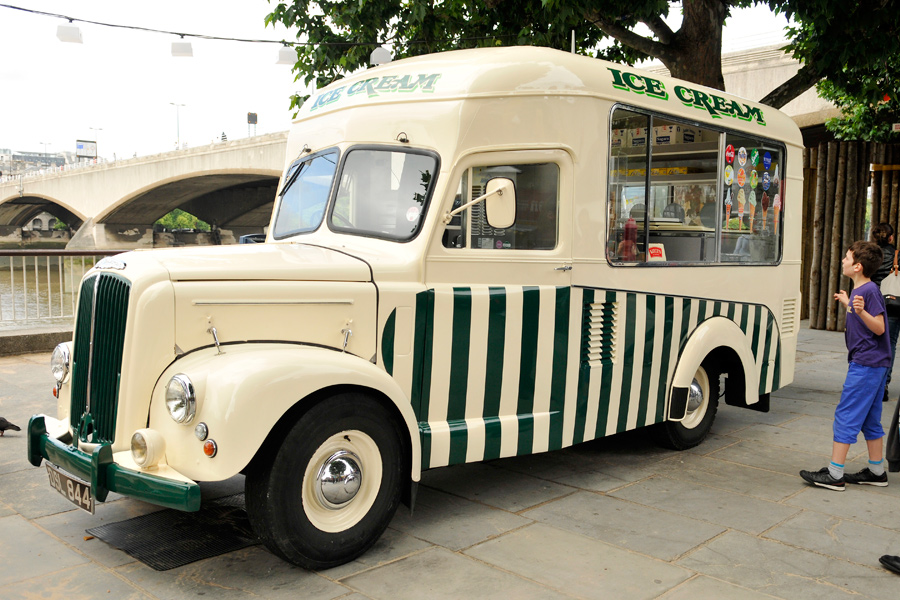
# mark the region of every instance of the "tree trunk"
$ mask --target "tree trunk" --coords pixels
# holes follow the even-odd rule
[[[838,153],[838,142],[828,142],[827,147],[826,173],[825,180],[825,209],[824,232],[822,259],[822,273],[818,300],[819,304],[819,313],[818,317],[819,329],[827,329],[827,322],[828,306],[834,298],[829,297],[831,288],[830,284],[832,267],[831,254],[834,214],[835,192],[835,183]]]
[[[802,298],[807,299],[807,302],[803,302],[800,308],[800,320],[809,319],[810,275],[810,264],[812,259],[813,237],[813,221],[815,213],[815,193],[814,178],[817,153],[816,148],[805,148],[803,152],[802,222],[801,249],[801,290]]]
[[[830,258],[829,283],[827,296],[830,300],[844,282],[842,272],[835,266],[840,263],[845,242],[843,238],[844,224],[844,209],[846,201],[845,187],[846,183],[845,175],[847,164],[847,142],[837,144],[838,158],[836,166],[834,204],[831,244],[826,248],[830,248]],[[827,330],[832,331],[838,330],[838,303],[829,300],[827,307]]]
[[[827,160],[827,146],[823,141],[817,148],[815,203],[813,227],[813,240],[810,264],[810,280],[808,298],[810,329],[822,329],[824,324],[824,314],[822,319],[823,325],[819,321],[819,299],[822,268],[821,259],[823,252],[823,248],[825,217],[825,183]]]
[[[842,144],[846,146],[845,182],[844,191],[844,205],[842,238],[843,242],[842,247],[846,247],[855,239],[854,226],[857,203],[859,202],[857,178],[858,172],[857,163],[859,142],[851,142]],[[846,310],[837,310],[837,331],[845,329],[846,319]],[[841,277],[841,286],[847,286],[849,280],[845,277]]]

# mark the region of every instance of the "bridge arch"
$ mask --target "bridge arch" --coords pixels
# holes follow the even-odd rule
[[[268,224],[281,172],[273,169],[257,168],[253,169],[225,169],[186,173],[158,181],[138,189],[115,202],[94,218],[98,224],[151,226],[155,221],[178,207],[209,223],[215,223],[221,228],[262,228]]]
[[[64,202],[43,194],[28,193],[21,195],[14,195],[0,200],[0,226],[23,227],[29,225],[36,216],[43,212],[49,213],[72,228],[77,229],[86,221],[86,217],[75,209]]]

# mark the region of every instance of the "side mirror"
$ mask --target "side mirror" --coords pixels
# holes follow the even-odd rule
[[[506,229],[511,227],[515,224],[516,214],[516,201],[515,184],[509,178],[497,177],[487,181],[485,193],[487,197],[485,201],[485,214],[489,226],[496,229]]]

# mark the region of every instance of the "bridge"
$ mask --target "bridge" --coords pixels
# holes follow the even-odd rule
[[[67,247],[71,249],[131,249],[178,244],[171,233],[154,232],[154,222],[178,207],[215,227],[213,234],[199,234],[185,243],[233,243],[239,235],[262,232],[268,224],[285,158],[287,131],[114,162],[0,182],[0,236],[9,236],[21,231],[39,213],[48,212],[75,231]]]

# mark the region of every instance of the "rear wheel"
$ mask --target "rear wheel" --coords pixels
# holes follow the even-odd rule
[[[704,366],[700,366],[695,373],[688,391],[688,401],[685,417],[680,421],[667,421],[660,424],[657,428],[658,437],[661,444],[676,450],[685,450],[699,445],[708,434],[714,421],[717,410],[719,394],[719,372]]]
[[[359,394],[342,394],[326,400],[312,408],[294,425],[270,460],[254,468],[246,477],[247,510],[252,525],[270,550],[293,564],[312,569],[329,568],[352,560],[370,548],[385,530],[399,503],[404,460],[400,429],[385,408],[375,400]]]

